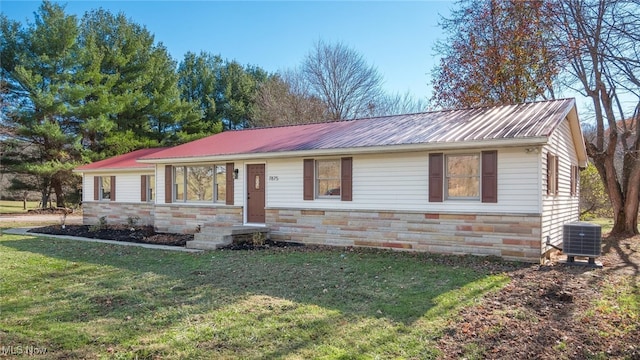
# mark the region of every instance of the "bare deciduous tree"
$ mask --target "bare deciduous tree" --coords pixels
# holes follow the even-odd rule
[[[255,99],[254,113],[252,115],[251,125],[255,127],[274,126],[311,123],[323,121],[327,120],[327,109],[323,101],[315,96],[311,95],[307,84],[298,72],[290,70],[270,78],[259,86]]]
[[[313,93],[325,102],[328,108],[329,117],[336,120],[343,119],[353,119],[367,114],[371,104],[375,104],[383,93],[382,88],[382,78],[375,67],[368,65],[362,56],[354,50],[341,43],[328,44],[320,40],[306,57],[302,66],[302,72]]]
[[[569,71],[576,81],[574,88],[592,100],[595,123],[595,137],[586,140],[587,151],[603,181],[613,209],[614,220],[613,235],[638,235],[638,212],[640,200],[640,138],[637,133],[640,116],[640,20],[640,2],[636,0],[568,0],[562,2],[557,21],[559,27],[560,43],[566,47]],[[616,153],[622,154],[621,165],[616,166]],[[635,106],[625,106],[623,99],[634,102]]]
[[[408,92],[402,93],[404,94],[398,93],[380,96],[377,103],[372,103],[368,109],[370,112],[367,116],[381,116],[412,113],[423,112],[427,110],[427,105],[426,101],[420,99],[416,99]]]

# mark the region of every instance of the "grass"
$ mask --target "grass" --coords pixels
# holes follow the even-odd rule
[[[273,358],[308,359],[434,358],[440,355],[435,342],[462,307],[477,303],[484,294],[502,288],[509,281],[505,275],[493,275],[483,266],[488,260],[474,257],[455,258],[421,254],[367,250],[352,251],[341,249],[306,252],[286,250],[246,251],[221,251],[192,254],[7,234],[0,236],[0,345],[45,348],[46,358],[163,359],[203,359],[218,358],[269,359]]]
[[[40,203],[36,201],[27,201],[27,210],[24,209],[23,205],[24,205],[22,201],[18,201],[0,200],[0,214],[17,214],[24,213],[30,209],[36,209]]]
[[[594,218],[596,219],[591,219],[587,221],[587,222],[602,226],[601,227],[601,232],[602,234],[606,234],[610,232],[613,227],[613,219],[611,218]]]

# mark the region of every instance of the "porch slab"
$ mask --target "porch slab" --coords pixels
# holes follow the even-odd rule
[[[186,242],[186,248],[202,250],[215,250],[233,243],[234,239],[241,237],[252,236],[259,234],[268,238],[270,230],[268,227],[248,226],[233,226],[229,227],[210,227],[204,228],[198,233],[194,234],[194,240]]]

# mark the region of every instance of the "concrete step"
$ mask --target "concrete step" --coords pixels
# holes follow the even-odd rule
[[[231,244],[235,238],[253,236],[253,234],[260,233],[267,237],[269,234],[269,227],[232,226],[234,227],[210,227],[202,229],[199,233],[194,234],[194,240],[186,242],[186,248],[205,250],[214,250]]]

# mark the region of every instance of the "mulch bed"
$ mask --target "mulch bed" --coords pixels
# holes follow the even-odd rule
[[[70,208],[69,208],[50,207],[52,208],[48,208],[32,209],[27,211],[27,214],[32,215],[36,214],[39,215],[53,215],[58,214],[62,215],[67,214],[71,214],[75,211],[74,210]]]
[[[177,246],[185,247],[187,241],[193,240],[193,235],[187,234],[157,233],[152,226],[138,226],[134,227],[118,226],[107,226],[97,229],[88,225],[67,225],[63,228],[59,225],[54,225],[31,229],[30,232],[54,235],[63,235],[80,237],[98,239],[151,244]]]
[[[31,229],[30,232],[37,233],[55,235],[63,235],[106,240],[174,246],[185,247],[187,241],[193,240],[194,236],[191,234],[157,233],[152,226],[138,226],[132,227],[113,225],[105,226],[98,229],[89,225],[66,225],[64,229],[59,225],[48,226]],[[262,244],[255,244],[247,242],[235,243],[219,248],[223,250],[262,250],[272,248],[295,248],[305,246],[300,243],[272,241],[268,239]]]

